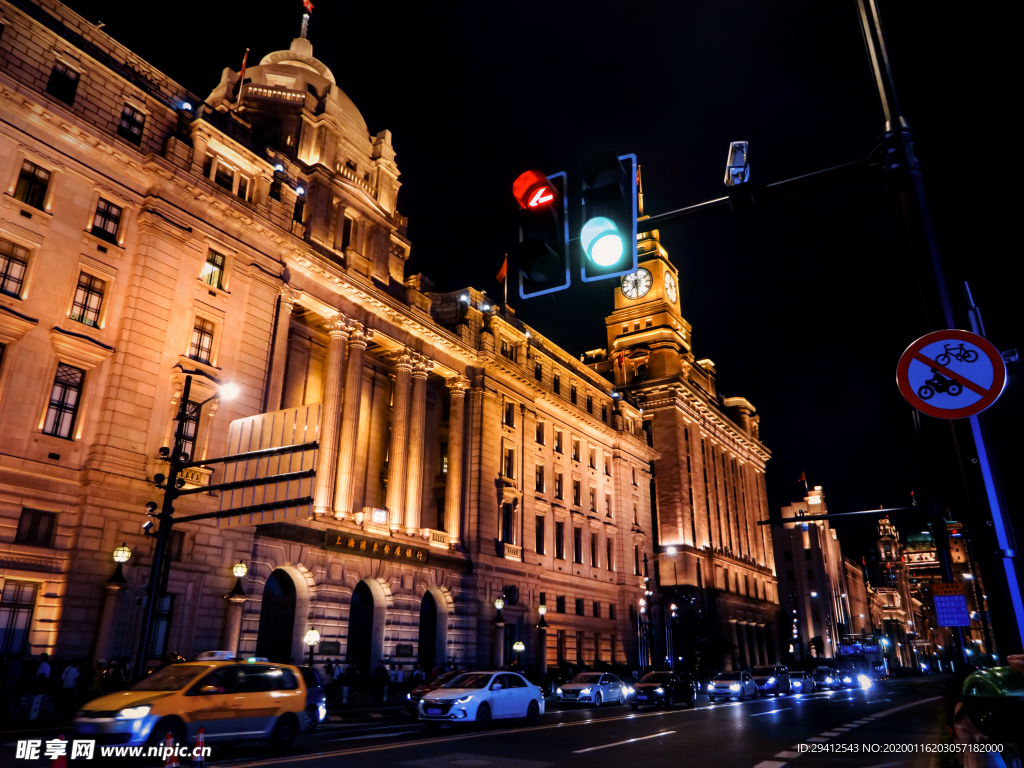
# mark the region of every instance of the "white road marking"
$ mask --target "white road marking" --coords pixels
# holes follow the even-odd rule
[[[322,743],[349,741],[376,738],[382,738],[390,736],[396,736],[422,732],[418,730],[412,730],[383,734],[368,734],[357,736],[352,736],[340,738],[325,740]]]
[[[772,714],[793,709],[791,708],[780,708],[782,709],[777,709],[759,713],[751,715],[749,716],[753,717]]]
[[[369,712],[371,713],[368,713],[369,717],[374,718],[382,718],[383,716],[382,714],[373,712]]]
[[[827,738],[815,737],[810,737],[805,741],[813,743],[821,743],[829,741]]]
[[[819,735],[826,737],[831,737],[840,736],[839,732],[833,731],[827,731],[829,732],[824,732]]]
[[[781,768],[787,763],[778,761],[764,761],[754,766],[754,768]]]
[[[924,699],[918,700],[908,704],[886,710],[882,712],[876,713],[871,716],[873,719],[887,716],[896,712],[901,711],[916,706],[938,700],[943,697],[937,696]],[[875,701],[887,701],[890,699],[881,699]]]
[[[833,729],[834,731],[842,733],[842,732],[846,732],[852,729],[851,727],[837,727]]]
[[[675,733],[675,731],[665,731],[642,737],[639,737],[623,741],[597,746],[574,751],[573,753],[576,754],[584,753],[611,747],[627,744],[659,737]]]
[[[800,752],[787,750],[776,754],[775,757],[777,758],[790,759],[794,759],[800,756]]]

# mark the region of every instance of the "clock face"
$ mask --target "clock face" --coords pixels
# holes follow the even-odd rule
[[[666,294],[670,302],[674,304],[677,300],[677,288],[675,280],[672,274],[668,272],[665,272],[664,277],[665,288]]]
[[[644,268],[640,268],[635,272],[623,277],[621,287],[624,296],[629,299],[637,299],[642,297],[647,294],[651,287],[653,282],[652,276],[650,272]]]

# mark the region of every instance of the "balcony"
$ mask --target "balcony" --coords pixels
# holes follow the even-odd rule
[[[307,94],[300,91],[293,91],[283,88],[252,84],[251,83],[244,86],[241,95],[241,99],[262,100],[269,100],[282,101],[297,104],[305,104]]]
[[[503,543],[503,555],[505,559],[513,560],[522,562],[523,559],[521,546],[507,543]]]
[[[422,529],[422,535],[430,547],[442,549],[450,549],[450,538],[448,533],[443,531],[427,528]]]

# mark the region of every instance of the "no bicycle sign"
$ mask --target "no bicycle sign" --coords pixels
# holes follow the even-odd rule
[[[1000,352],[983,337],[965,331],[952,329],[930,333],[911,344],[901,357],[897,370],[897,383],[905,399],[918,410],[935,418],[958,419],[973,416],[991,406],[1001,394],[1006,381],[1005,366]]]

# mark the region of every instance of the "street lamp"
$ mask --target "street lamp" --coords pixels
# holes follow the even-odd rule
[[[309,666],[313,666],[314,653],[313,648],[320,642],[321,636],[319,632],[314,628],[310,628],[304,635],[303,641],[309,648]]]
[[[546,629],[548,625],[545,618],[545,614],[547,613],[547,605],[541,604],[538,608],[538,612],[540,616],[540,619],[537,625],[538,628],[542,630]]]
[[[227,597],[229,598],[244,598],[245,594],[241,579],[247,575],[247,567],[244,562],[240,561],[233,567],[232,572],[236,577],[236,583],[234,587]]]
[[[500,596],[493,601],[493,604],[496,609],[497,613],[494,622],[496,624],[504,624],[504,618],[503,620],[502,610],[505,605],[505,601]]]
[[[117,565],[113,574],[108,581],[111,583],[121,584],[126,583],[123,573],[123,564],[127,562],[131,556],[131,550],[127,547],[126,543],[123,543],[114,550],[112,557]]]
[[[512,646],[512,650],[516,653],[516,665],[521,669],[521,665],[520,654],[525,650],[525,646],[524,642],[520,641],[515,641]]]

